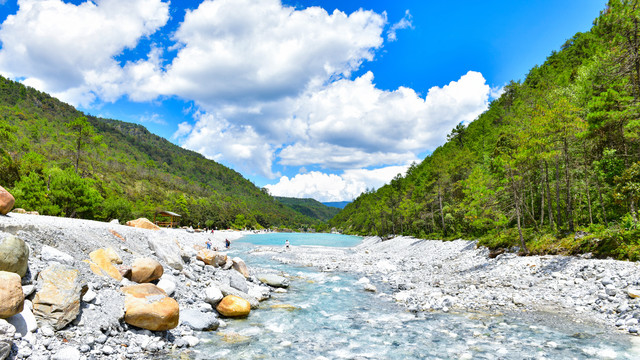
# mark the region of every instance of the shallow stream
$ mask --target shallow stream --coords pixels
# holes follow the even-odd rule
[[[293,247],[302,245],[353,246],[359,242],[359,238],[335,235],[268,234],[250,236],[234,242],[229,255],[242,257],[251,267],[273,269],[289,275],[291,284],[286,293],[275,293],[245,320],[227,320],[228,327],[204,334],[205,339],[189,357],[194,359],[455,359],[639,359],[640,355],[637,345],[633,345],[632,337],[614,333],[610,329],[591,327],[544,314],[533,316],[496,316],[474,313],[411,313],[391,299],[384,283],[374,283],[379,289],[378,293],[365,292],[356,274],[319,271],[315,268],[287,265],[272,261],[270,257],[249,252],[257,245],[284,246],[285,239],[289,239]]]

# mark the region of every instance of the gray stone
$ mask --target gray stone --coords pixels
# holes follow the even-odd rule
[[[15,327],[17,333],[21,334],[22,336],[26,336],[30,332],[34,332],[37,328],[37,323],[35,317],[29,308],[30,307],[25,306],[22,312],[6,319],[7,321]]]
[[[205,289],[205,301],[215,307],[223,298],[224,296],[219,288],[215,286],[211,286]]]
[[[192,330],[204,331],[215,330],[218,328],[219,324],[217,316],[211,312],[202,312],[198,310],[191,309],[187,309],[180,312],[180,324],[189,326]]]
[[[63,264],[70,265],[74,265],[74,259],[72,256],[57,249],[46,245],[43,245],[41,252],[41,259],[46,262],[57,262]]]
[[[102,348],[102,352],[107,355],[110,355],[114,353],[115,352],[114,348],[108,345],[107,345]]]
[[[289,280],[281,276],[274,274],[259,274],[257,277],[261,282],[273,287],[283,288],[287,288],[289,285]]]
[[[248,293],[249,289],[249,288],[244,277],[238,272],[233,271],[235,272],[231,272],[231,275],[229,279],[229,285],[234,288],[244,293]]]
[[[97,293],[94,291],[90,289],[83,295],[82,300],[83,302],[89,303],[93,302],[96,298],[97,297]]]
[[[80,346],[79,351],[82,353],[86,353],[90,351],[91,349],[90,345],[84,344]]]
[[[8,358],[11,352],[12,344],[11,342],[7,341],[0,341],[0,360],[4,360]]]
[[[48,325],[46,325],[40,328],[40,332],[43,336],[47,337],[51,337],[55,335],[53,328]]]
[[[182,270],[184,266],[184,263],[181,256],[181,249],[176,240],[171,239],[167,237],[159,236],[152,236],[148,241],[149,246],[156,254],[160,258],[166,262],[166,264],[173,268],[178,270]]]
[[[157,284],[157,286],[166,292],[168,296],[170,296],[174,293],[176,289],[176,285],[175,280],[172,276],[167,275],[163,275]]]
[[[67,346],[62,348],[52,355],[51,359],[54,360],[79,360],[81,355],[79,350],[73,347],[71,347]]]
[[[630,326],[637,325],[639,323],[638,319],[634,318],[632,318],[625,321],[625,325]]]
[[[96,340],[97,343],[102,344],[106,343],[107,339],[108,339],[106,335],[103,334],[103,335],[98,336],[98,338]]]
[[[5,271],[17,273],[20,277],[24,277],[27,271],[29,252],[29,248],[23,240],[12,235],[9,235],[0,241],[0,271]]]

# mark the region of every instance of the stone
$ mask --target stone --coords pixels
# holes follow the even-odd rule
[[[219,325],[218,319],[214,313],[208,312],[203,312],[198,310],[190,309],[185,310],[181,311],[180,316],[180,323],[189,326],[191,329],[201,331],[207,331],[216,330]]]
[[[41,259],[46,262],[57,262],[63,264],[70,265],[74,265],[74,259],[72,256],[57,249],[46,245],[43,245],[41,252]]]
[[[152,284],[147,283],[123,287],[122,291],[125,295],[125,314],[124,319],[127,324],[153,331],[163,331],[175,328],[179,322],[179,306],[177,301],[167,296],[163,290]]]
[[[119,271],[114,264],[122,263],[122,261],[115,251],[111,248],[100,248],[90,253],[89,256],[91,260],[95,266],[91,266],[92,271],[98,275],[102,276],[107,275],[114,279],[118,280],[118,281],[122,280],[122,276]],[[95,269],[96,265],[99,269]]]
[[[156,231],[161,229],[156,225],[152,223],[152,222],[145,218],[138,218],[140,219],[133,220],[126,222],[127,227],[128,226],[145,229],[154,230]]]
[[[639,298],[640,296],[640,289],[634,288],[628,288],[627,291],[628,296],[632,298]]]
[[[281,276],[274,274],[259,274],[257,277],[261,282],[270,286],[280,288],[287,288],[289,285],[289,280]]]
[[[246,264],[241,258],[237,257],[236,257],[232,259],[233,263],[232,267],[246,278],[250,278],[250,273],[248,268]]]
[[[223,267],[226,263],[228,259],[226,254],[218,252],[208,249],[200,249],[196,255],[196,259],[204,262],[205,264],[214,266],[215,267]]]
[[[371,292],[377,292],[377,290],[376,286],[370,283],[368,283],[364,285],[364,290]]]
[[[176,284],[175,279],[171,276],[166,274],[161,277],[159,282],[157,284],[158,287],[165,291],[168,296],[170,296],[175,292],[176,288]]]
[[[8,318],[20,313],[23,309],[24,305],[24,296],[21,284],[21,277],[17,274],[13,272],[0,271],[0,319]]]
[[[17,273],[20,277],[24,277],[27,271],[28,265],[29,249],[25,242],[21,239],[12,235],[9,235],[0,241],[0,271],[5,271]]]
[[[81,355],[79,350],[75,348],[70,346],[67,346],[62,348],[57,351],[51,356],[51,360],[79,360]]]
[[[0,215],[5,215],[10,212],[13,207],[15,203],[15,198],[5,189],[1,186],[0,187]]]
[[[90,289],[83,295],[82,300],[83,302],[89,303],[93,302],[96,298],[97,297],[97,293],[94,291]]]
[[[3,360],[8,358],[10,354],[11,353],[12,343],[8,341],[0,341],[0,360]]]
[[[249,302],[243,298],[232,295],[227,295],[220,301],[216,307],[216,310],[222,315],[226,317],[243,317],[249,315],[251,308],[251,306]]]
[[[244,277],[238,273],[236,272],[232,272],[230,277],[229,278],[229,286],[230,286],[244,293],[248,293],[249,289],[248,285]]]
[[[205,289],[205,301],[215,307],[223,298],[224,297],[221,291],[218,287],[214,286],[211,286]]]
[[[197,337],[193,336],[185,336],[181,339],[183,339],[188,343],[189,347],[194,347],[199,344],[200,340]]]
[[[220,291],[221,291],[224,296],[231,295],[233,295],[244,299],[249,302],[252,309],[255,309],[259,307],[259,301],[254,297],[253,297],[247,293],[245,293],[234,288],[223,284],[219,284]]]
[[[132,276],[132,270],[131,266],[125,265],[118,265],[116,267],[122,277],[127,279],[130,280]]]
[[[58,331],[63,328],[77,317],[79,313],[81,296],[86,292],[88,288],[85,282],[81,280],[79,271],[67,265],[53,263],[39,274],[38,279],[38,289],[33,300],[33,313],[37,318],[50,325]]]
[[[156,256],[163,260],[167,265],[173,268],[178,270],[182,270],[184,266],[184,263],[181,256],[181,249],[179,245],[176,240],[172,240],[168,238],[164,237],[159,237],[151,236],[148,241],[149,247],[155,252]]]
[[[131,269],[131,280],[137,283],[147,283],[158,279],[162,276],[164,271],[162,265],[157,261],[153,259],[149,258],[138,258],[134,260]]]
[[[29,307],[25,306],[20,313],[6,319],[6,321],[13,325],[15,328],[17,333],[20,333],[23,337],[31,332],[35,332],[38,328],[36,319]]]

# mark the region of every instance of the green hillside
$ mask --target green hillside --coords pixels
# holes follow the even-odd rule
[[[43,214],[104,220],[116,219],[125,220],[144,216],[152,219],[156,210],[169,210],[182,214],[182,224],[204,227],[233,228],[285,226],[295,228],[316,225],[319,221],[303,215],[283,205],[236,172],[204,157],[197,153],[179,147],[151,133],[142,126],[119,121],[88,116],[46,94],[16,82],[0,77],[0,184],[13,193],[16,198],[16,207],[38,211]]]
[[[302,214],[321,221],[326,222],[338,213],[341,209],[332,207],[327,206],[320,202],[314,199],[304,199],[285,197],[275,197],[275,199],[286,206],[291,208]]]
[[[439,239],[477,238],[490,247],[519,247],[523,253],[573,253],[592,252],[597,256],[640,259],[640,247],[637,214],[640,190],[640,59],[640,9],[633,1],[610,1],[589,32],[577,34],[549,56],[544,64],[531,69],[525,80],[508,84],[500,98],[492,102],[488,110],[468,126],[460,125],[453,129],[446,143],[421,162],[377,191],[364,193],[330,221],[330,225],[354,234],[400,234]]]

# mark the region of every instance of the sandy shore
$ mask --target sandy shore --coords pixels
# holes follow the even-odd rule
[[[585,257],[545,256],[521,257],[507,253],[492,259],[488,257],[489,251],[485,248],[477,248],[475,242],[460,240],[447,242],[422,240],[406,237],[398,237],[384,242],[376,237],[367,237],[361,245],[348,249],[309,247],[294,247],[289,253],[280,248],[261,248],[260,252],[272,255],[274,259],[282,262],[317,267],[324,271],[346,271],[361,274],[363,286],[369,284],[390,284],[393,298],[413,311],[476,311],[496,313],[512,312],[527,313],[543,312],[568,317],[578,322],[589,322],[606,326],[628,334],[638,335],[640,314],[640,298],[633,298],[640,287],[640,263],[609,260],[589,259]]]

